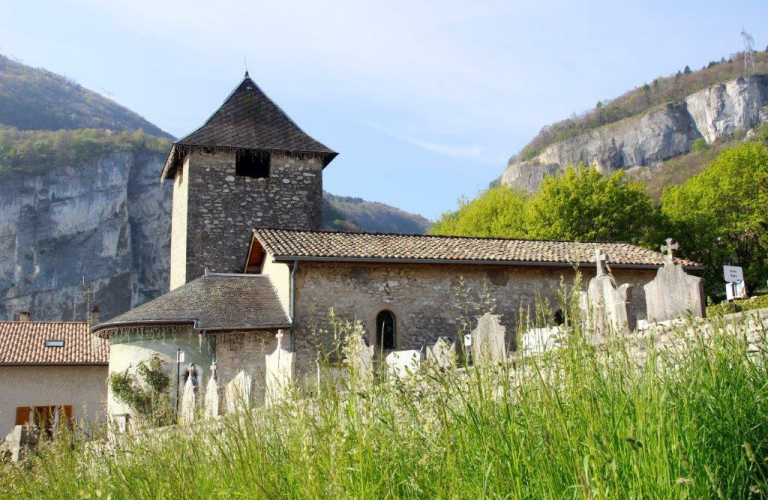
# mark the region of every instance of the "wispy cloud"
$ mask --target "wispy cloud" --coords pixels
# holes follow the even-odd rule
[[[483,148],[477,145],[459,146],[434,142],[412,137],[375,123],[367,123],[368,126],[391,137],[425,150],[447,156],[471,159],[478,162],[498,165],[497,161],[492,162],[484,158],[484,152]]]

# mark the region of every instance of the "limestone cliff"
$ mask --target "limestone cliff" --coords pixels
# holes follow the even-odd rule
[[[5,175],[0,183],[0,319],[13,319],[20,309],[32,309],[34,319],[83,319],[86,308],[83,281],[93,286],[104,317],[114,316],[167,290],[170,222],[170,185],[161,186],[157,179],[164,160],[162,155],[121,152],[100,157],[78,165],[60,167],[38,175],[23,174]]]
[[[691,94],[681,101],[657,107],[640,116],[633,117],[595,129],[573,138],[552,144],[531,160],[520,162],[510,162],[502,176],[502,183],[532,191],[536,190],[545,176],[559,173],[564,167],[582,162],[595,167],[603,173],[610,173],[616,170],[651,166],[689,151],[694,140],[702,138],[708,143],[731,136],[735,132],[748,129],[768,119],[768,75],[756,75],[751,77],[732,80]]]

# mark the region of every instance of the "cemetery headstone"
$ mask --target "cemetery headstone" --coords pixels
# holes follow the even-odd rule
[[[432,367],[442,370],[449,371],[456,367],[457,361],[456,349],[455,344],[450,342],[443,337],[440,337],[432,347],[427,346],[427,353],[426,357],[428,364]]]
[[[500,363],[506,361],[506,328],[501,324],[499,315],[487,313],[478,319],[478,325],[471,333],[471,352],[473,361],[475,365],[487,365]]]
[[[291,390],[295,366],[295,354],[282,348],[283,331],[279,330],[276,336],[277,340],[277,346],[274,352],[266,356],[266,381],[265,404],[268,405],[276,404],[286,400]]]
[[[613,277],[606,271],[606,263],[607,257],[601,249],[597,249],[595,254],[596,270],[596,276],[590,280],[586,294],[580,297],[582,311],[586,316],[588,328],[598,334],[627,330],[634,330],[636,326],[636,319],[629,314],[628,303],[632,293],[633,284],[624,284],[617,288]]]
[[[416,350],[405,350],[401,351],[390,352],[385,359],[390,375],[402,380],[410,377],[417,373],[420,369],[421,365],[421,352]]]
[[[655,279],[644,286],[648,321],[665,321],[686,314],[690,314],[696,317],[703,317],[705,313],[705,304],[703,286],[703,279],[686,273],[682,265],[674,261],[673,251],[679,248],[678,244],[669,237],[661,248],[662,252],[666,252],[664,265],[657,272]]]
[[[181,404],[181,420],[183,424],[188,424],[194,421],[196,412],[196,398],[195,387],[193,383],[193,379],[190,375],[187,379],[184,385]]]
[[[226,385],[226,404],[228,413],[243,412],[248,410],[250,406],[250,401],[253,382],[253,378],[242,370]]]
[[[366,345],[364,337],[356,335],[347,340],[345,348],[345,352],[346,356],[345,363],[349,371],[354,384],[353,390],[361,391],[367,391],[373,376],[373,362],[375,347]]]
[[[211,366],[211,373],[206,388],[204,406],[204,416],[207,418],[214,418],[219,416],[220,408],[220,400],[218,380],[216,364],[214,362]]]

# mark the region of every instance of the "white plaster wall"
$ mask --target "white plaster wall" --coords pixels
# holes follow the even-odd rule
[[[103,419],[105,415],[104,407],[107,397],[107,384],[108,366],[0,366],[0,438],[11,432],[15,424],[16,407],[71,405],[73,409],[73,417],[78,420],[94,421]]]
[[[186,283],[187,239],[188,211],[189,159],[185,157],[183,167],[179,169],[174,179],[173,192],[171,230],[170,288],[172,290]]]
[[[132,335],[124,337],[115,337],[110,344],[109,374],[127,370],[134,375],[137,364],[150,359],[155,354],[159,354],[164,362],[166,374],[171,377],[171,395],[175,398],[177,389],[176,378],[176,353],[179,348],[185,353],[185,360],[181,367],[182,372],[190,363],[195,363],[201,373],[203,384],[207,380],[212,362],[213,348],[209,343],[209,339],[193,331],[188,331],[175,334],[158,335],[154,337],[143,337]],[[107,407],[109,415],[132,413],[130,408],[116,400],[109,390]]]
[[[280,300],[286,313],[290,314],[290,277],[291,269],[288,264],[274,262],[274,255],[267,253],[262,270],[262,274],[269,276],[277,291]]]

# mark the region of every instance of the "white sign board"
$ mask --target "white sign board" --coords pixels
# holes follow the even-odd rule
[[[743,282],[743,271],[741,267],[735,266],[729,266],[725,265],[727,266],[723,266],[724,270],[724,278],[726,282],[733,283]]]

